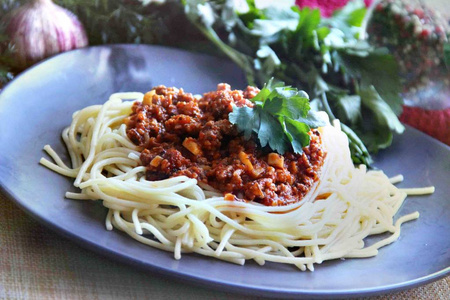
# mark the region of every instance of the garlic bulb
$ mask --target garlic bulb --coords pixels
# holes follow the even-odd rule
[[[31,0],[30,2],[11,12],[8,18],[9,22],[6,31],[16,48],[17,69],[23,69],[45,58],[61,52],[87,46],[88,42],[85,30],[75,15],[69,11],[55,4],[50,0]]]

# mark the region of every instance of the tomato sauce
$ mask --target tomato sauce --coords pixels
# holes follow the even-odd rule
[[[142,165],[146,166],[146,176],[148,180],[159,180],[177,176],[185,176],[196,179],[221,191],[227,200],[254,201],[269,206],[281,206],[297,202],[302,199],[318,179],[326,155],[322,147],[320,133],[316,130],[310,131],[311,141],[309,146],[304,148],[302,154],[287,152],[283,155],[276,154],[268,147],[262,148],[254,138],[246,140],[228,120],[228,114],[232,111],[233,105],[253,107],[251,100],[259,91],[256,87],[247,87],[245,91],[234,90],[227,84],[218,84],[218,90],[206,93],[201,97],[195,97],[181,89],[159,86],[146,94],[143,101],[134,103],[131,114],[125,121],[127,128],[127,134],[131,141],[142,148],[140,157]]]

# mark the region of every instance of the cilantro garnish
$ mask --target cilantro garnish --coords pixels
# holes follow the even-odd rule
[[[237,126],[240,131],[244,133],[245,138],[249,139],[254,132],[263,148],[267,146],[282,155],[287,151],[292,151],[299,154],[303,152],[302,148],[309,145],[310,141],[310,137],[308,133],[311,129],[326,125],[326,121],[317,113],[310,110],[309,98],[305,92],[289,86],[285,86],[282,82],[274,83],[272,78],[254,98],[250,99],[254,104],[253,108],[245,106],[241,107],[234,106],[233,111],[229,115],[229,121]]]

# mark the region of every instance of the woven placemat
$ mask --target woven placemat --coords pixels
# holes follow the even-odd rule
[[[218,292],[207,288],[190,285],[186,283],[139,270],[104,257],[96,253],[89,251],[58,235],[35,221],[23,212],[0,192],[0,299],[134,299],[196,299],[262,299],[258,297],[249,297],[223,292]],[[393,294],[363,299],[450,299],[450,276],[441,280],[424,286]]]

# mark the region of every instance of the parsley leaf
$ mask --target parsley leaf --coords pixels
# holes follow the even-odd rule
[[[405,128],[396,117],[390,106],[383,100],[377,91],[373,86],[361,88],[360,93],[362,104],[366,109],[363,111],[365,123],[362,124],[362,128],[369,133],[363,136],[365,142],[369,149],[373,151],[378,147],[381,148],[386,148],[391,144],[394,132],[401,134]],[[369,119],[372,122],[368,122]],[[390,130],[386,130],[387,127]]]
[[[361,97],[358,95],[348,95],[344,94],[336,99],[336,109],[337,113],[341,118],[342,121],[352,124],[355,124],[360,121],[361,117]]]
[[[229,121],[237,126],[240,131],[244,133],[245,138],[249,139],[252,132],[255,133],[262,147],[268,146],[273,150],[281,154],[291,150],[295,153],[303,153],[302,148],[309,145],[310,141],[310,137],[308,133],[311,129],[326,125],[326,121],[317,113],[310,110],[308,95],[304,92],[289,86],[284,86],[284,83],[273,83],[272,78],[257,95],[250,100],[255,104],[253,108],[247,107],[233,107],[233,111],[229,115]]]
[[[337,51],[336,54],[337,61],[343,66],[350,75],[361,80],[361,85],[365,87],[373,85],[384,101],[389,105],[396,115],[400,114],[402,110],[401,106],[402,102],[398,92],[401,88],[398,66],[394,59],[387,51],[387,49],[379,49],[373,50],[367,45],[360,48],[350,48]]]
[[[234,124],[243,131],[245,139],[249,139],[253,131],[254,132],[258,132],[260,125],[260,114],[258,110],[245,106],[241,107],[233,107],[233,112],[229,114],[229,121]]]
[[[267,145],[273,150],[279,152],[277,153],[284,154],[289,148],[289,141],[284,134],[283,129],[280,125],[277,119],[276,119],[271,115],[262,111],[260,108],[256,108],[260,113],[261,122],[259,127],[257,131],[257,136],[263,148]]]
[[[285,127],[284,128],[285,132],[289,139],[292,144],[293,149],[295,153],[303,153],[302,147],[309,145],[310,141],[310,137],[307,133],[310,131],[310,127],[306,124],[300,121],[294,120],[290,118],[283,118]]]

